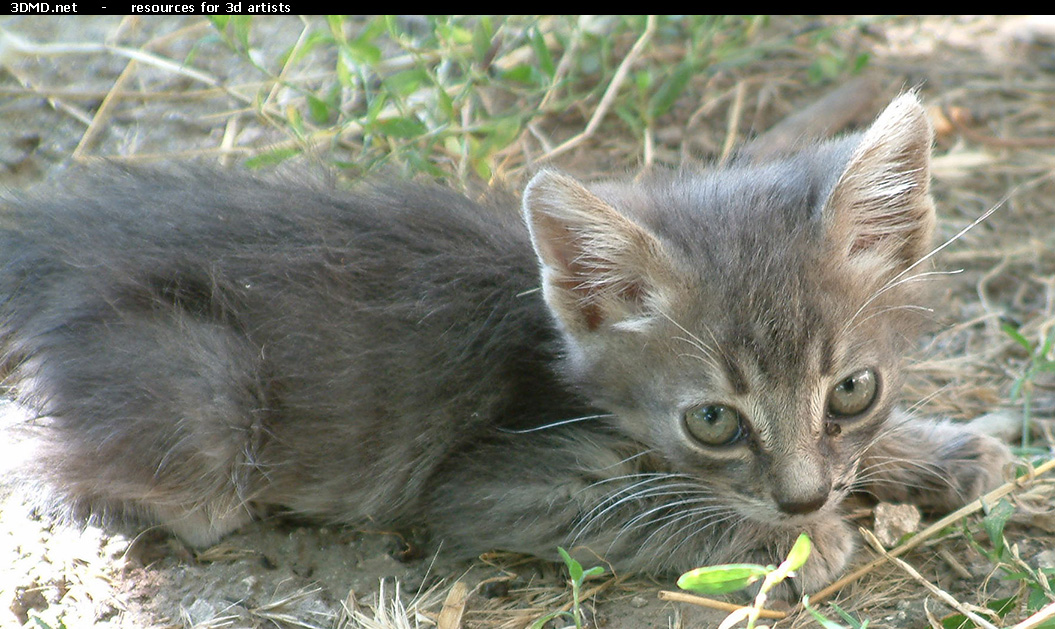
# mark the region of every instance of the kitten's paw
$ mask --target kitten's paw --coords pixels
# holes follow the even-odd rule
[[[859,475],[869,479],[863,486],[879,500],[896,503],[910,503],[931,511],[949,511],[957,508],[1000,485],[1013,458],[1009,448],[1002,440],[986,433],[1003,434],[1009,422],[1007,417],[987,416],[985,420],[967,425],[921,419],[908,421],[896,427],[876,442],[865,458]]]
[[[804,594],[813,593],[825,587],[842,575],[854,552],[856,545],[856,533],[851,525],[841,519],[833,519],[814,526],[808,531],[812,542],[812,550],[806,562],[791,581],[789,592],[797,600]]]
[[[962,439],[953,442],[942,464],[947,471],[950,482],[949,491],[943,496],[939,494],[933,506],[944,509],[953,509],[973,500],[1002,484],[1010,464],[1014,458],[1007,444],[992,436],[964,429]]]
[[[855,532],[848,523],[839,518],[819,520],[804,527],[804,531],[811,537],[812,550],[805,564],[797,571],[795,576],[779,584],[767,594],[771,598],[796,601],[803,595],[815,592],[830,584],[843,573],[855,550]],[[777,565],[783,561],[799,532],[780,531],[764,548],[749,553],[744,561],[766,565]],[[757,595],[759,584],[743,592],[742,597],[752,599]]]
[[[1010,410],[998,410],[978,417],[966,423],[964,427],[973,432],[988,435],[1004,442],[1013,442],[1021,437],[1024,417],[1022,413]]]

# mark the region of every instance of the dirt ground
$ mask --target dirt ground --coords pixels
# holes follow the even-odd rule
[[[937,267],[962,272],[942,279],[934,333],[921,344],[904,398],[923,412],[965,420],[998,410],[1022,413],[1024,397],[1011,394],[1030,364],[1028,353],[1000,327],[1011,322],[1028,341],[1042,340],[1055,324],[1055,22],[1038,18],[948,18],[883,20],[837,31],[834,37],[847,55],[869,54],[863,74],[877,87],[875,103],[861,116],[865,121],[903,89],[919,88],[937,129],[933,176],[941,242],[956,234],[990,208],[999,206],[994,214],[941,252]],[[255,522],[197,556],[161,531],[118,531],[53,523],[31,510],[11,487],[0,487],[0,627],[385,627],[408,626],[521,627],[570,602],[564,574],[551,564],[498,553],[470,563],[453,563],[429,547],[415,554],[413,541],[391,531],[333,528],[282,519]],[[213,39],[201,18],[0,17],[0,186],[61,185],[61,167],[75,158],[106,157],[144,161],[200,159],[237,161],[289,136],[260,120],[249,103],[232,93],[253,94],[254,69]],[[741,141],[815,101],[849,78],[811,82],[806,57],[766,58],[700,79],[658,124],[645,157],[639,139],[601,132],[555,163],[578,173],[631,173],[645,162],[676,165],[686,157],[717,159],[731,135]],[[726,614],[658,598],[674,584],[610,573],[587,584],[587,622],[594,627],[715,627]],[[972,546],[973,534],[956,525],[905,558],[931,583],[973,606],[1015,594],[1023,582],[1000,578],[992,562]],[[901,568],[885,564],[841,591],[833,600],[872,627],[928,627],[951,609]],[[1052,485],[1043,478],[1011,494],[1019,508],[1006,533],[1025,566],[1055,568]],[[1055,408],[1055,377],[1039,372],[1022,389],[1030,394],[1039,455],[1047,451]],[[298,18],[261,18],[255,22],[257,45],[284,49],[294,44],[305,26]],[[172,68],[134,61],[117,50],[148,50],[176,62]],[[18,444],[2,436],[0,460],[16,461]],[[777,627],[811,626],[809,615],[796,613]],[[860,525],[873,527],[872,510],[861,510]],[[1019,609],[1004,619],[1008,626],[1028,614]],[[17,421],[18,410],[4,405],[7,422]],[[231,88],[217,90],[200,76]],[[46,51],[26,44],[56,44]]]

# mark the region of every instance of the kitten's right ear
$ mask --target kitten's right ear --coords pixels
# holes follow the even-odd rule
[[[907,93],[895,99],[864,134],[829,197],[823,213],[823,221],[829,237],[842,254],[851,259],[876,264],[888,271],[900,272],[929,252],[935,221],[934,209],[929,190],[930,177],[929,164],[933,134],[927,115],[915,93]]]
[[[647,322],[663,306],[665,287],[670,286],[673,265],[659,241],[646,230],[620,213],[571,177],[551,171],[541,171],[530,181],[523,194],[523,211],[541,267],[544,296],[551,309],[572,333],[590,332],[607,324],[631,329]]]

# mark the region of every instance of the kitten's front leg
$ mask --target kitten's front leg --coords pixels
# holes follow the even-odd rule
[[[764,565],[781,563],[800,532],[809,532],[815,549],[794,582],[772,595],[794,599],[799,593],[815,591],[834,580],[844,569],[854,549],[855,534],[835,505],[800,521],[773,524],[749,519],[709,479],[669,472],[639,446],[614,436],[584,431],[560,435],[516,435],[460,455],[436,476],[424,517],[445,550],[469,555],[500,548],[557,560],[556,546],[563,546],[584,563],[611,565],[616,570],[676,575],[696,567],[725,563],[753,562]]]
[[[995,437],[974,430],[968,425],[928,419],[911,418],[901,412],[895,412],[884,431],[867,451],[862,460],[858,474],[857,486],[882,501],[915,504],[927,510],[948,511],[959,507],[1004,482],[1006,468],[1013,458],[1007,445]]]

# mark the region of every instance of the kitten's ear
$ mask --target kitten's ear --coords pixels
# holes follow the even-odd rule
[[[572,332],[579,333],[593,331],[606,324],[632,328],[648,322],[665,300],[665,289],[671,281],[673,265],[659,241],[642,227],[622,215],[571,177],[551,171],[542,171],[536,175],[526,187],[523,198],[523,211],[541,267],[544,295],[551,309]]]
[[[907,93],[895,99],[864,134],[828,199],[823,214],[823,221],[833,243],[850,259],[870,259],[892,271],[904,270],[929,252],[935,220],[933,203],[929,192],[930,176],[929,165],[933,133],[925,111],[915,93]]]

